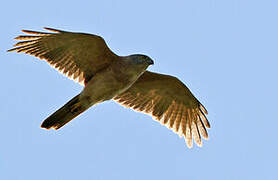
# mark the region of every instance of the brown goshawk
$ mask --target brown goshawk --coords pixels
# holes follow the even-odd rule
[[[53,67],[68,77],[84,85],[83,91],[72,99],[62,107],[43,121],[41,127],[48,129],[58,129],[95,104],[108,100],[113,100],[124,106],[150,115],[155,119],[184,138],[188,147],[192,147],[192,138],[198,146],[202,146],[202,142],[201,137],[208,140],[208,134],[206,128],[211,128],[206,116],[207,112],[203,105],[197,100],[186,86],[179,80],[175,77],[151,72],[146,70],[149,65],[153,64],[153,60],[147,56],[139,54],[127,56],[119,56],[113,53],[108,47],[102,37],[90,34],[69,32],[50,28],[44,28],[52,32],[40,32],[25,30],[23,32],[30,35],[22,35],[14,38],[21,41],[14,45],[15,48],[8,50],[30,54],[45,60]]]

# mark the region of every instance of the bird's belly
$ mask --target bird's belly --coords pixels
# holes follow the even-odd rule
[[[93,105],[111,99],[117,95],[123,92],[130,87],[132,83],[120,81],[108,72],[104,72],[96,75],[90,80],[84,88],[81,94],[80,98],[81,98],[86,101],[91,105]]]

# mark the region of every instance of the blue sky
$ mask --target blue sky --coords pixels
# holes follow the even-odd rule
[[[96,179],[100,180],[111,179],[127,179],[131,180],[154,179],[187,179],[194,180],[209,179],[213,180],[238,179],[277,179],[278,146],[277,135],[278,120],[277,116],[278,84],[277,86],[278,32],[277,20],[278,14],[278,1],[272,0],[203,0],[189,1],[185,0],[157,1],[140,0],[136,1],[105,0],[101,1],[12,1],[3,1],[0,8],[1,26],[1,34],[0,51],[2,83],[0,97],[2,102],[0,106],[0,143],[0,179],[11,180],[29,180]],[[21,33],[21,29],[41,30],[44,26],[66,30],[91,33],[103,36],[111,49],[119,55],[127,55],[135,53],[144,53],[153,58],[156,64],[148,70],[174,75],[184,82],[209,111],[208,117],[212,127],[209,131],[210,141],[205,141],[202,149],[196,146],[192,149],[187,149],[184,140],[146,115],[122,107],[111,101],[100,104],[90,109],[59,131],[40,129],[41,122],[49,115],[81,91],[82,87],[58,73],[44,62],[28,55],[5,52],[16,42],[12,39]]]

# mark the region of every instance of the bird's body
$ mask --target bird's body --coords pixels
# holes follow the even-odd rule
[[[84,85],[83,91],[50,116],[42,123],[41,127],[48,129],[52,128],[58,129],[95,104],[112,99],[127,107],[133,108],[135,110],[149,114],[181,136],[184,136],[188,147],[192,147],[192,136],[198,146],[202,146],[201,135],[206,139],[208,138],[206,128],[210,127],[205,115],[207,113],[205,109],[184,84],[176,78],[171,76],[145,71],[149,65],[153,64],[153,60],[147,56],[143,55],[118,56],[109,49],[103,39],[99,36],[81,33],[74,33],[47,28],[45,29],[56,32],[57,33],[49,33],[30,31],[22,31],[28,34],[37,35],[35,36],[20,36],[15,39],[26,40],[16,44],[16,48],[9,50],[10,51],[24,52],[28,54],[34,55],[42,59],[46,59],[49,64],[64,74]]]
[[[86,85],[81,95],[83,97],[90,96],[94,103],[95,102],[99,102],[101,100],[99,99],[105,100],[109,100],[128,89],[145,71],[149,64],[135,65],[134,67],[134,63],[130,62],[135,60],[132,58],[125,57],[121,57],[119,61],[114,62],[108,67],[104,70],[98,73],[94,76],[91,79]],[[100,92],[99,94],[94,92]]]
[[[87,100],[89,105],[93,105],[104,101],[112,99],[112,98],[128,89],[140,76],[145,70],[146,69],[148,65],[147,64],[143,66],[135,66],[139,70],[135,71],[129,71],[134,69],[131,65],[124,60],[121,60],[117,62],[114,62],[108,67],[100,72],[95,74],[86,85],[80,95],[80,98],[85,101]]]
[[[63,107],[59,110],[57,112],[54,116],[51,116],[43,122],[42,127],[47,128],[51,128],[58,129],[81,113],[88,109],[90,107],[96,104],[112,99],[125,91],[138,79],[148,66],[150,64],[139,64],[134,66],[134,58],[127,57],[121,57],[119,60],[112,63],[107,68],[103,69],[95,74],[86,84],[82,92],[71,101],[65,105],[69,111],[67,115],[62,115],[65,111]],[[55,115],[61,112],[58,116]],[[135,57],[140,56],[139,54]]]

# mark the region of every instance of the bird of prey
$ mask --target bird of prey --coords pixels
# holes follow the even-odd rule
[[[8,50],[32,55],[45,60],[54,68],[68,77],[85,86],[80,94],[76,96],[42,122],[41,127],[48,129],[52,128],[57,130],[86,110],[95,104],[103,102],[107,100],[113,100],[124,106],[150,115],[155,119],[185,139],[186,144],[190,149],[193,145],[192,138],[198,146],[202,146],[202,142],[201,137],[208,140],[208,134],[206,128],[211,128],[206,116],[207,112],[203,105],[197,100],[186,86],[178,79],[172,76],[147,71],[148,66],[154,64],[153,60],[149,57],[141,54],[137,54],[126,56],[118,56],[109,49],[103,38],[97,35],[64,31],[51,28],[43,28],[51,32],[41,32],[26,30],[21,30],[28,35],[20,35],[14,39],[23,40],[15,44],[15,48]]]

